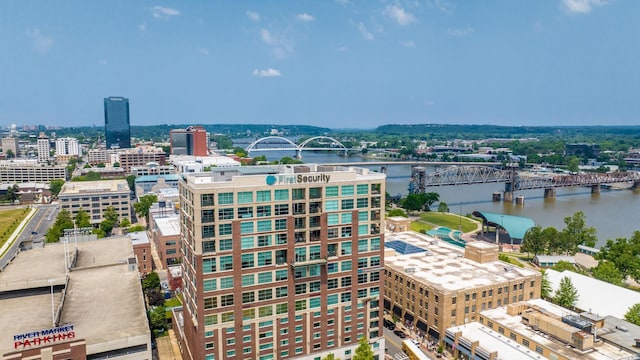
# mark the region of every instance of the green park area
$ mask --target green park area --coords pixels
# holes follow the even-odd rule
[[[14,209],[0,210],[0,247],[2,247],[19,225],[24,218],[28,215],[30,209],[26,208],[19,209]]]
[[[441,226],[456,230],[460,228],[463,233],[470,232],[477,230],[478,223],[466,217],[451,213],[433,212],[424,212],[418,215],[420,216],[411,223],[411,230],[419,232],[430,230],[435,227]]]

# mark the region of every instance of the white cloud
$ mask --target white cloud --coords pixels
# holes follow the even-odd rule
[[[435,0],[433,3],[433,5],[441,11],[447,13],[449,13],[451,10],[451,6],[447,1],[443,0]]]
[[[98,64],[101,65],[107,65],[108,63],[108,61],[104,59],[102,59],[98,61]]]
[[[146,32],[147,28],[147,24],[145,23],[141,23],[143,24],[140,24],[136,27],[142,32]]]
[[[32,39],[33,47],[39,52],[43,53],[47,53],[54,43],[53,37],[42,34],[38,28],[31,28],[26,30],[27,36]]]
[[[579,13],[583,14],[588,13],[596,6],[602,6],[607,4],[609,0],[561,0],[565,10],[569,13]]]
[[[276,39],[273,37],[269,30],[263,28],[263,29],[260,30],[260,35],[263,42],[270,45],[276,45],[277,43]]]
[[[299,21],[304,22],[310,22],[315,20],[316,19],[312,16],[306,13],[304,13],[296,15],[296,19]]]
[[[360,33],[365,40],[369,40],[369,41],[374,39],[374,37],[372,33],[368,31],[366,27],[363,22],[360,22],[358,25],[358,29]]]
[[[180,15],[180,11],[173,8],[164,7],[162,6],[155,6],[150,9],[152,13],[153,17],[160,19],[167,19],[172,16],[176,16]]]
[[[201,47],[199,49],[198,47],[198,52],[203,55],[209,55],[209,50],[207,48]]]
[[[278,70],[270,68],[263,70],[254,69],[253,74],[254,76],[263,77],[277,77],[281,76],[281,72]]]
[[[465,26],[467,27],[461,28],[449,28],[447,31],[448,35],[458,37],[463,37],[475,32],[475,29],[469,25]]]
[[[390,5],[392,6],[387,6],[384,12],[385,14],[395,21],[400,25],[405,26],[410,24],[416,21],[416,19],[414,15],[406,11],[402,8],[396,5]]]
[[[401,44],[405,47],[412,48],[414,48],[416,46],[414,41],[412,40],[408,40],[410,41],[406,41]]]
[[[260,14],[256,12],[248,11],[247,10],[246,14],[249,19],[253,21],[259,21],[260,19]]]

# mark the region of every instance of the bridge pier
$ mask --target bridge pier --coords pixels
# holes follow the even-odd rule
[[[514,195],[512,191],[505,191],[503,195],[504,201],[505,202],[513,202],[514,199],[513,196]]]
[[[596,184],[591,186],[591,194],[600,194],[601,190],[601,186],[600,184]]]
[[[640,181],[634,181],[633,186],[632,185],[631,189],[640,189]]]
[[[555,198],[556,196],[556,189],[554,188],[545,188],[544,191],[544,198]]]
[[[518,195],[516,198],[515,202],[517,206],[524,206],[525,201],[525,197],[522,195]]]
[[[380,172],[384,174],[388,173],[387,172],[387,166],[381,166],[380,168]]]
[[[501,200],[501,196],[502,196],[500,192],[494,192],[492,196],[492,201],[495,202],[499,202]]]
[[[297,152],[296,157],[298,160],[302,159],[302,150],[300,149],[295,152]]]

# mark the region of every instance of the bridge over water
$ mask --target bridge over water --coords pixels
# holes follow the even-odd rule
[[[599,193],[602,185],[617,183],[630,183],[635,188],[640,187],[640,172],[624,172],[581,174],[554,174],[519,172],[517,165],[508,165],[506,169],[502,169],[494,167],[474,165],[454,165],[439,171],[427,173],[424,166],[413,166],[409,189],[409,193],[418,193],[425,192],[428,187],[491,183],[505,183],[504,201],[513,201],[513,192],[521,190],[544,189],[546,198],[555,197],[556,193],[556,188],[574,186],[591,186],[591,193]],[[494,200],[499,200],[499,196],[494,195]]]
[[[315,136],[305,140],[299,144],[298,144],[287,138],[279,136],[268,136],[256,140],[249,144],[245,149],[249,154],[253,151],[295,151],[298,159],[302,159],[302,151],[305,150],[337,151],[341,152],[347,157],[349,151],[360,151],[360,148],[348,148],[339,141],[334,138],[326,136]],[[327,141],[330,145],[325,145]]]

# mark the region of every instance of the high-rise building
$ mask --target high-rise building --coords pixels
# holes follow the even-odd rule
[[[382,335],[382,263],[384,236],[381,230],[385,191],[385,175],[360,168],[312,165],[215,168],[206,173],[182,174],[180,184],[180,219],[183,260],[184,304],[182,313],[175,313],[177,336],[185,359],[315,359],[332,353],[338,358],[352,358],[361,337],[366,337],[380,359],[384,356],[384,339]]]
[[[5,155],[8,153],[13,157],[17,157],[18,155],[18,139],[13,137],[4,137],[6,138],[2,138],[1,142],[2,150]]]
[[[209,135],[202,126],[190,126],[185,129],[174,129],[170,131],[171,155],[183,155],[206,156],[208,153]]]
[[[37,147],[38,161],[41,162],[46,162],[50,160],[50,145],[49,138],[42,132],[41,131],[37,140]]]
[[[56,155],[80,155],[79,147],[77,139],[68,137],[69,138],[60,138],[56,139]]]
[[[127,98],[119,97],[109,97],[104,99],[105,131],[106,145],[107,149],[112,148],[131,148],[130,129],[129,106],[129,101]]]

